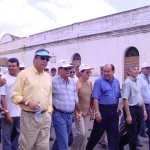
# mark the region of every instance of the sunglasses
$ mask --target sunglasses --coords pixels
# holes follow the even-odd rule
[[[63,70],[68,71],[66,70],[71,70],[71,68],[63,68]]]
[[[41,60],[46,60],[48,62],[50,60],[49,57],[41,56],[41,58],[40,56]]]
[[[49,71],[49,69],[44,69],[44,71]]]
[[[19,70],[24,70],[26,68],[20,67]]]
[[[76,73],[74,71],[70,71],[70,73]]]

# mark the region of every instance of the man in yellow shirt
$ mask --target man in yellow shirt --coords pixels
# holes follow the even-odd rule
[[[50,126],[51,120],[50,116],[48,112],[52,112],[52,90],[51,77],[43,70],[47,67],[48,62],[51,57],[48,51],[44,49],[40,49],[35,52],[35,56],[33,60],[33,67],[25,69],[26,70],[21,71],[17,77],[12,90],[11,97],[11,101],[16,104],[21,106],[22,111],[21,109],[20,128],[21,128],[19,140],[19,150],[30,150],[34,148],[34,149],[39,150],[49,150],[49,146]]]

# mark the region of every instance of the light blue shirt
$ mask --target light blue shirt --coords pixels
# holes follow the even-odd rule
[[[107,105],[114,104],[118,104],[118,101],[121,96],[120,87],[119,81],[115,78],[114,77],[111,81],[105,80],[106,79],[102,76],[103,77],[100,77],[95,81],[93,90],[92,94],[92,98],[97,99],[99,100],[99,104],[103,104]]]
[[[139,80],[136,79],[138,78],[133,78],[130,76],[128,76],[128,77],[125,81],[122,87],[122,97],[124,100],[128,100],[129,106],[134,106],[136,105],[141,106],[143,102],[143,93],[141,85]]]
[[[72,78],[68,78],[68,80],[67,81],[63,79],[60,75],[58,75],[52,78],[52,102],[56,109],[57,109],[64,112],[73,112],[75,107],[75,103],[77,103],[78,102],[76,89],[75,82]]]
[[[148,84],[148,82],[147,78],[150,78],[148,77],[147,77],[142,73],[138,75],[138,79],[140,82],[142,87],[144,100],[145,103],[150,104],[150,84]]]

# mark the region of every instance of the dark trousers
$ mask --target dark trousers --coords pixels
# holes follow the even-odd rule
[[[149,144],[149,150],[150,150],[150,105],[145,105],[146,107],[146,109],[148,117],[146,121],[146,123],[148,130]]]
[[[121,137],[120,138],[119,143],[119,147],[120,149],[124,147],[123,146],[127,144],[128,142],[129,144],[129,146],[130,150],[136,150],[136,146],[138,135],[140,132],[142,122],[143,118],[143,112],[142,107],[132,106],[134,107],[129,107],[132,119],[132,124],[128,124],[126,121],[126,114],[124,111],[125,120],[126,124],[125,122],[127,133],[128,134],[126,134]]]
[[[107,134],[108,142],[108,146],[109,150],[118,150],[119,131],[118,125],[119,121],[119,117],[117,111],[117,107],[113,107],[105,105],[105,106],[100,105],[99,107],[102,118],[101,122],[97,123],[95,119],[94,122],[93,128],[91,133],[90,138],[87,144],[86,149],[87,150],[93,150],[93,149],[98,142],[99,140],[102,136],[105,130],[106,130]]]

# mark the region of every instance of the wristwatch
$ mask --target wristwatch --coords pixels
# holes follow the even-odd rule
[[[25,103],[26,107],[27,106],[29,102],[28,99]]]

